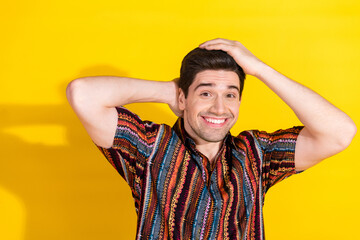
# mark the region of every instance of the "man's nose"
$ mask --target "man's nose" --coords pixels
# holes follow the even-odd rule
[[[226,107],[224,100],[224,99],[220,98],[222,97],[217,96],[214,100],[211,108],[211,112],[215,114],[220,115],[225,113]]]

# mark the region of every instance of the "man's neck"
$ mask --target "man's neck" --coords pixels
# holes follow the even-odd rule
[[[200,152],[207,157],[211,164],[214,161],[217,155],[220,150],[220,148],[222,144],[222,142],[216,142],[214,143],[196,144],[196,149]]]
[[[180,118],[179,118],[177,122],[174,126],[175,130],[180,130],[179,135],[180,136],[184,137],[183,141],[187,137],[188,137],[193,140],[195,144],[195,148],[201,153],[209,159],[207,160],[209,160],[211,164],[217,156],[220,150],[223,145],[224,140],[226,137],[222,140],[218,142],[209,142],[195,136],[191,136],[190,132],[186,130],[186,126],[184,124],[184,120]]]

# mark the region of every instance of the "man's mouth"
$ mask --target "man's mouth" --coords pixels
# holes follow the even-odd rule
[[[224,124],[226,122],[226,118],[218,118],[204,117],[203,115],[203,119],[208,123],[212,125],[216,125],[220,126]]]

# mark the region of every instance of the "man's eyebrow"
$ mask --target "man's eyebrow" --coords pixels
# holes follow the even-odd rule
[[[201,83],[195,87],[194,91],[195,91],[200,87],[206,86],[210,86],[211,87],[215,85],[211,83]]]
[[[231,85],[227,87],[230,89],[236,89],[239,93],[240,91],[239,87],[238,87],[234,85]]]
[[[201,83],[195,87],[194,91],[196,91],[199,87],[208,86],[212,87],[215,85],[212,83]],[[230,85],[229,84],[228,89],[236,89],[239,93],[240,91],[239,87],[235,86],[237,85]]]

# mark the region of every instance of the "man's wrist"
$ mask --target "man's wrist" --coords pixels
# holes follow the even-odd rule
[[[256,69],[255,74],[254,72],[253,76],[261,80],[266,76],[268,72],[273,71],[275,70],[271,68],[271,67],[260,61],[257,66]]]
[[[168,86],[168,91],[166,91],[166,103],[173,106],[173,105],[177,105],[176,104],[178,93],[178,86],[177,84],[174,80],[172,81],[167,82]]]
[[[163,103],[171,105],[174,104],[174,100],[176,95],[176,91],[177,85],[172,81],[162,81],[157,83],[161,85],[156,89],[156,97],[157,95],[155,102]]]

